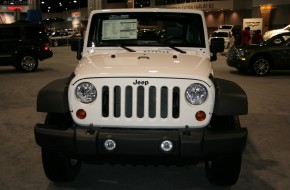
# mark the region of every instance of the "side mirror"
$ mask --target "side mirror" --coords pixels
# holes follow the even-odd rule
[[[82,57],[82,53],[84,41],[85,40],[81,37],[73,37],[71,40],[71,49],[72,51],[76,51],[77,53],[76,59],[77,58],[79,61]]]
[[[222,38],[212,38],[210,44],[210,52],[212,53],[211,57],[211,61],[216,61],[217,59],[217,55],[215,55],[219,52],[223,52],[224,50],[224,39]]]

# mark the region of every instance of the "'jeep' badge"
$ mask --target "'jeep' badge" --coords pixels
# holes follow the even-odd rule
[[[137,80],[133,82],[133,85],[144,85],[145,86],[149,84],[149,81],[139,81]]]

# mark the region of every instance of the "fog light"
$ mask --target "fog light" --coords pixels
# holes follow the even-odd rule
[[[116,145],[115,141],[114,141],[111,139],[107,139],[104,143],[104,145],[105,149],[109,151],[113,151],[116,147]]]
[[[172,150],[173,148],[173,143],[171,141],[167,140],[166,140],[162,142],[160,146],[161,148],[164,152],[168,152]]]

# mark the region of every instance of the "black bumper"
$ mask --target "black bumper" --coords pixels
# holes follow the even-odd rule
[[[80,127],[70,128],[66,130],[58,130],[53,126],[41,124],[36,124],[34,129],[36,142],[43,148],[54,150],[67,152],[75,155],[96,156],[108,156],[113,155],[114,157],[118,155],[125,156],[129,155],[142,156],[153,156],[181,157],[179,158],[187,157],[200,159],[204,159],[232,152],[242,151],[245,146],[247,137],[247,128],[240,128],[223,132],[215,132],[205,128],[201,129],[185,130],[145,130],[123,129],[98,129],[90,130]],[[170,140],[173,144],[174,148],[169,152],[165,152],[161,150],[160,145],[163,140]],[[116,142],[116,149],[113,151],[107,151],[104,147],[104,140],[111,139]]]
[[[45,59],[47,59],[53,56],[53,52],[50,50],[42,50],[38,52],[38,57],[41,61]]]
[[[248,61],[244,61],[237,59],[235,60],[227,60],[227,65],[231,67],[233,67],[239,69],[245,69],[243,70],[249,69],[249,66]]]

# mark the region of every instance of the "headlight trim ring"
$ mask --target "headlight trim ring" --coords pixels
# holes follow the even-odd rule
[[[96,88],[92,83],[88,82],[83,82],[79,84],[78,84],[76,88],[75,89],[75,97],[81,102],[87,104],[92,103],[97,97],[97,92]]]
[[[194,83],[190,85],[189,85],[186,90],[185,93],[185,97],[188,103],[190,103],[192,105],[200,105],[204,103],[207,99],[208,95],[208,91],[206,87],[203,84],[199,83]]]

